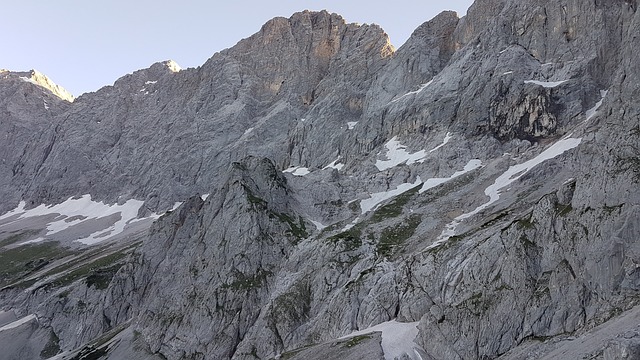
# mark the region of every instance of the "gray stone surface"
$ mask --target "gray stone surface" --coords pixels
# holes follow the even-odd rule
[[[640,222],[640,125],[638,48],[640,23],[635,1],[609,1],[477,0],[463,19],[448,11],[420,26],[396,52],[379,26],[348,24],[336,14],[305,12],[267,22],[258,33],[217,54],[200,67],[177,72],[171,63],[160,63],[121,78],[114,85],[80,97],[72,103],[53,99],[46,114],[38,99],[54,96],[47,88],[20,80],[20,73],[2,72],[0,120],[13,126],[0,147],[7,171],[0,175],[4,211],[23,199],[33,206],[87,193],[111,203],[132,198],[146,201],[141,215],[170,208],[176,200],[186,202],[154,223],[141,244],[131,240],[132,253],[115,263],[105,286],[94,286],[84,275],[67,284],[43,280],[25,291],[15,286],[0,291],[0,307],[21,314],[37,313],[42,332],[53,328],[63,350],[79,349],[115,329],[127,328],[113,355],[172,359],[269,359],[285,353],[298,358],[381,358],[378,337],[341,352],[339,337],[390,320],[419,323],[417,341],[427,359],[553,358],[589,356],[596,359],[635,358],[638,353],[637,318],[640,281],[638,277]],[[566,138],[581,139],[580,144],[513,176],[487,207],[490,186],[511,167],[527,163]],[[385,144],[395,136],[409,153],[421,153],[420,161],[380,170],[374,165],[388,154]],[[363,214],[359,202],[410,183],[417,186]],[[424,191],[418,191],[427,179],[452,177],[474,158],[483,166]],[[307,167],[310,173],[303,176],[281,172],[291,166]],[[443,233],[457,216],[464,216],[450,236]],[[22,118],[34,127],[25,130],[18,126]],[[334,161],[344,168],[324,168]]]

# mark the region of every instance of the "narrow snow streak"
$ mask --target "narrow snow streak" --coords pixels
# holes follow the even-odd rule
[[[382,323],[363,330],[357,331],[339,339],[346,339],[361,335],[370,334],[376,332],[382,332],[382,338],[381,345],[386,360],[393,360],[402,358],[406,354],[410,360],[422,360],[420,353],[425,351],[418,345],[414,341],[418,334],[418,322],[407,323],[403,323],[393,320],[391,321]]]
[[[344,166],[344,164],[337,162],[341,159],[339,158],[338,158],[331,163],[324,167],[323,170],[331,168],[332,169],[341,170]]]
[[[551,82],[532,80],[527,80],[523,82],[526,84],[531,83],[537,85],[542,86],[546,88],[553,88],[558,86],[568,81],[569,80],[566,80]]]
[[[290,173],[295,176],[302,176],[306,175],[310,173],[309,169],[304,167],[291,167],[289,168],[284,170],[283,172],[286,173]]]
[[[36,85],[41,86],[38,82],[32,79],[33,78],[26,77],[20,76],[22,77],[18,77],[22,80],[26,82],[32,83],[32,84]]]
[[[461,171],[456,172],[447,178],[431,178],[424,182],[423,186],[419,191],[420,194],[428,190],[446,182],[456,178],[478,168],[482,167],[482,161],[478,159],[473,159],[468,162]]]
[[[37,319],[36,315],[31,314],[24,317],[15,321],[0,327],[0,332],[1,332],[15,328],[16,328],[35,319],[36,321]]]
[[[341,228],[341,232],[347,231],[354,227],[360,220],[359,216],[358,218],[357,216],[352,222],[348,224],[342,229]]]
[[[442,143],[430,150],[429,153],[431,153],[439,149],[447,144],[453,137],[451,133],[449,132],[447,132],[444,139]]]
[[[501,190],[526,174],[536,166],[550,159],[557,157],[565,152],[578,146],[581,142],[582,138],[565,138],[552,145],[537,156],[523,163],[512,166],[495,180],[493,184],[488,187],[484,190],[485,195],[489,197],[489,201],[479,206],[472,211],[461,215],[457,217],[450,223],[445,228],[439,237],[438,240],[426,248],[428,250],[439,246],[456,234],[456,228],[462,221],[486,209],[493,204],[499,199]]]
[[[362,214],[363,214],[374,209],[381,203],[386,200],[401,194],[421,184],[422,182],[419,175],[414,183],[405,183],[401,184],[395,189],[384,192],[381,192],[370,194],[370,198],[362,200],[360,204]]]
[[[407,97],[408,96],[415,95],[421,92],[433,82],[433,80],[421,85],[420,86],[417,90],[413,91],[411,91],[395,99],[391,100],[390,104],[391,103],[394,103],[398,101],[403,98]]]
[[[310,220],[311,223],[315,225],[318,231],[320,231],[326,228],[327,228],[327,226],[322,224],[322,223],[318,221]]]
[[[608,92],[609,91],[601,90],[600,92],[601,96],[601,100],[597,102],[593,108],[587,110],[585,114],[586,116],[586,120],[584,121],[588,121],[595,116],[598,110],[602,105],[605,98]]]
[[[426,150],[422,150],[412,154],[406,151],[406,146],[402,145],[397,139],[395,135],[390,141],[385,144],[387,151],[386,156],[388,160],[377,160],[375,166],[381,171],[391,168],[403,163],[410,165],[419,161],[425,158],[427,154]]]

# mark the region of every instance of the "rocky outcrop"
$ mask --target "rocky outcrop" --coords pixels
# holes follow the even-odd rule
[[[0,69],[0,136],[3,140],[0,144],[0,182],[5,190],[2,196],[4,200],[0,205],[0,209],[7,210],[21,199],[21,193],[30,191],[30,181],[40,172],[42,165],[50,155],[52,143],[55,142],[57,121],[54,119],[70,107],[69,100],[74,99],[68,96],[47,78],[37,71],[25,72],[13,72]]]
[[[169,359],[180,359],[185,357],[226,358],[233,356],[239,343],[251,328],[273,290],[274,278],[294,245],[308,236],[305,221],[292,212],[293,201],[285,179],[268,159],[249,158],[232,165],[229,178],[221,188],[204,203],[198,196],[189,200],[174,213],[167,215],[151,230],[149,243],[143,246],[135,270],[134,281],[146,284],[137,310],[136,327],[143,335],[152,352],[159,352]],[[182,254],[178,263],[175,255]]]
[[[2,305],[37,315],[42,328],[53,329],[63,351],[86,343],[105,352],[172,359],[255,358],[388,357],[384,332],[350,340],[338,338],[393,320],[418,325],[416,342],[398,351],[408,357],[434,359],[544,358],[557,356],[603,358],[628,356],[637,352],[638,259],[639,209],[640,108],[637,101],[640,68],[634,56],[640,19],[634,3],[623,1],[542,1],[478,0],[463,19],[448,11],[419,27],[404,46],[394,52],[380,27],[348,24],[336,14],[305,12],[267,22],[257,34],[216,55],[199,68],[180,70],[173,63],[161,63],[119,79],[114,85],[54,106],[47,126],[36,125],[30,130],[51,138],[45,158],[30,156],[43,145],[26,145],[17,159],[28,159],[20,172],[0,178],[7,192],[21,189],[23,197],[38,203],[88,192],[107,202],[144,198],[147,213],[188,198],[182,206],[158,219],[139,247],[113,265],[101,286],[80,276],[66,288],[41,286],[35,291],[3,289]],[[25,117],[43,110],[12,97],[3,108],[18,102]],[[8,96],[30,83],[5,82]],[[117,332],[116,342],[90,341]],[[20,111],[4,116],[17,124]],[[101,280],[107,267],[90,273]],[[76,321],[75,333],[64,327]]]

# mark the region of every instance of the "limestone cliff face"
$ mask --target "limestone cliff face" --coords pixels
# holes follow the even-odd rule
[[[29,187],[29,180],[36,176],[42,164],[47,158],[51,150],[51,146],[56,137],[55,128],[57,124],[55,117],[70,107],[71,97],[63,96],[56,92],[55,86],[48,78],[36,71],[26,72],[12,72],[5,70],[0,70],[0,136],[2,140],[0,144],[0,182],[6,190],[2,195],[5,200],[0,208],[7,210],[21,199],[20,193],[28,191]],[[8,185],[13,183],[13,188],[9,190]]]
[[[151,210],[164,210],[176,201],[189,197],[195,190],[205,194],[212,182],[221,181],[228,164],[247,155],[267,156],[286,168],[290,162],[311,165],[309,160],[293,150],[306,134],[292,135],[312,108],[321,109],[332,116],[318,115],[327,130],[336,126],[328,120],[357,121],[362,111],[362,102],[371,79],[393,53],[386,34],[377,26],[348,24],[337,14],[304,12],[296,14],[289,19],[277,18],[264,25],[259,33],[238,43],[235,47],[216,54],[200,68],[179,71],[170,63],[160,63],[121,78],[114,85],[79,97],[67,111],[51,120],[57,125],[55,140],[51,141],[49,153],[30,189],[21,194],[37,203],[58,201],[79,193],[93,193],[95,198],[113,202],[123,198],[144,199]],[[19,192],[20,181],[6,180],[6,193]],[[7,209],[16,204],[7,202],[3,207]],[[334,149],[325,156],[334,156]],[[314,148],[314,157],[320,150]]]
[[[424,359],[620,358],[638,352],[638,237],[640,233],[639,149],[640,123],[640,67],[635,56],[640,18],[634,1],[542,1],[478,0],[463,19],[448,11],[421,25],[397,52],[379,27],[348,24],[336,14],[304,12],[269,21],[254,35],[217,54],[197,69],[179,70],[174,63],[159,63],[124,77],[111,86],[69,102],[56,99],[44,113],[35,92],[20,96],[30,84],[9,73],[0,87],[7,94],[0,110],[13,142],[0,145],[15,173],[0,176],[8,200],[0,205],[8,210],[20,199],[34,200],[34,205],[88,192],[107,202],[144,199],[146,213],[166,209],[177,200],[185,203],[156,221],[145,236],[88,252],[119,254],[115,262],[93,268],[87,277],[74,267],[57,279],[48,269],[25,290],[16,283],[0,291],[0,305],[38,316],[41,328],[54,332],[60,351],[104,353],[143,359],[215,359],[326,358],[340,354],[347,358],[392,358],[385,333],[343,339],[339,337],[393,320],[418,328],[416,338],[396,355]],[[51,140],[12,147],[35,136]],[[8,220],[0,219],[0,231],[9,233]]]

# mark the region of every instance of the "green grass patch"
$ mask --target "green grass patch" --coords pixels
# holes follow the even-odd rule
[[[455,307],[465,309],[476,315],[481,315],[487,312],[490,308],[492,304],[491,298],[484,295],[480,292],[474,294],[469,298],[464,301]]]
[[[360,202],[358,201],[349,202],[347,206],[349,210],[355,213],[359,213],[360,211]]]
[[[524,234],[523,233],[520,237],[520,240],[524,247],[527,248],[534,248],[536,245]]]
[[[362,244],[361,235],[362,237],[362,232],[359,226],[355,226],[350,229],[327,238],[328,241],[337,246],[339,244],[343,244],[344,248],[344,251],[350,251],[358,249]]]
[[[532,220],[532,215],[530,215],[526,218],[521,219],[516,222],[518,228],[521,229],[531,229],[535,227],[535,226]]]
[[[45,266],[51,262],[72,254],[70,250],[60,246],[57,242],[42,242],[42,243],[19,246],[11,249],[5,249],[0,252],[0,287],[13,283]]]
[[[309,237],[303,217],[299,216],[297,223],[290,215],[269,210],[269,217],[279,219],[280,221],[289,225],[289,229],[286,233],[300,239]],[[268,202],[254,194],[249,187],[243,184],[247,199],[249,203],[262,210],[268,210]],[[275,179],[279,179],[276,175]]]
[[[464,234],[455,235],[451,236],[440,245],[431,249],[427,250],[435,255],[436,254],[441,253],[453,247],[457,244],[464,240],[464,239],[471,234],[467,233],[462,233]]]
[[[345,285],[346,288],[349,288],[356,284],[360,284],[365,277],[369,274],[374,272],[374,268],[370,268],[360,272],[360,273],[356,279],[348,282]]]
[[[115,265],[105,268],[95,270],[86,278],[86,282],[88,287],[94,287],[99,290],[103,290],[107,288],[111,281],[113,277],[122,266],[124,264],[115,264]]]
[[[43,287],[60,287],[68,285],[79,279],[91,277],[91,282],[87,282],[88,286],[94,286],[99,289],[107,287],[112,277],[123,264],[124,266],[124,260],[128,254],[123,250],[94,260],[82,265],[47,284],[44,284]]]
[[[109,349],[105,345],[117,335],[125,329],[124,325],[120,325],[112,330],[104,334],[99,338],[88,345],[81,349],[81,351],[69,360],[98,360],[105,359],[105,356],[109,354]]]
[[[279,296],[274,300],[272,313],[275,321],[287,324],[292,324],[301,325],[303,322],[308,320],[311,308],[312,293],[309,284],[304,281],[298,281],[283,294]]]
[[[237,271],[235,273],[235,280],[228,284],[223,284],[222,287],[224,289],[230,289],[240,291],[245,291],[253,289],[259,288],[265,283],[267,278],[273,275],[272,271],[268,271],[263,269],[259,269],[255,274],[246,275]]]
[[[556,204],[556,211],[559,216],[563,216],[563,217],[569,214],[573,209],[571,205],[571,204],[564,205],[560,204]]]
[[[395,227],[388,227],[383,230],[380,236],[380,239],[377,244],[376,249],[378,255],[387,257],[391,256],[399,250],[403,246],[404,242],[414,234],[416,229],[421,222],[421,215],[414,214],[408,218],[401,224]]]
[[[279,360],[287,360],[291,359],[301,352],[307,348],[300,348],[302,349],[298,349],[282,353],[279,358]]]
[[[376,210],[371,217],[370,221],[374,223],[378,223],[388,219],[394,218],[402,215],[404,207],[412,197],[414,197],[419,191],[422,185],[419,185],[401,194],[394,197],[392,201]]]
[[[501,220],[506,217],[510,214],[509,211],[504,211],[483,224],[480,228],[483,229],[487,228],[497,223]]]
[[[299,239],[303,239],[309,237],[304,220],[300,215],[297,223],[290,215],[283,213],[272,212],[271,214],[277,218],[282,222],[288,224],[289,228],[286,233],[295,237]]]
[[[249,187],[243,184],[244,185],[242,185],[245,191],[248,202],[259,208],[264,209],[268,208],[267,207],[267,201],[253,194],[253,193],[249,188]]]
[[[640,157],[630,156],[632,157],[621,158],[620,156],[616,161],[617,169],[615,172],[616,175],[621,173],[628,172],[632,173],[633,178],[635,182],[640,181]]]
[[[354,347],[358,345],[364,341],[371,338],[371,335],[361,335],[350,338],[346,341],[341,343],[342,348],[350,348]]]

